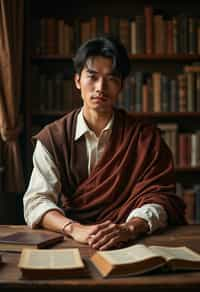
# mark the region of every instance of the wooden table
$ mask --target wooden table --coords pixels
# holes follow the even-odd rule
[[[102,279],[100,275],[95,270],[91,265],[88,266],[89,270],[89,274],[86,278],[82,278],[49,280],[25,280],[21,278],[21,273],[17,266],[20,254],[20,253],[3,252],[3,256],[5,264],[0,268],[0,291],[24,291],[28,292],[35,291],[64,291],[68,292],[85,291],[89,292],[92,291],[109,291],[113,290],[120,291],[129,291],[133,292],[140,291],[164,291],[168,292],[177,291],[185,292],[200,291],[200,272],[168,273],[154,273],[150,275],[146,275],[131,277],[111,279]],[[174,246],[185,245],[200,253],[200,225],[188,225],[169,229],[164,232],[151,235],[137,241],[137,243],[144,243],[148,245],[163,245]],[[66,238],[64,242],[58,244],[55,248],[72,247],[79,247],[82,256],[87,261],[88,257],[95,252],[87,246],[77,243],[70,239]],[[18,230],[22,230],[27,229],[31,232],[37,232],[31,230],[24,226],[12,226],[0,225],[0,235],[9,234]]]

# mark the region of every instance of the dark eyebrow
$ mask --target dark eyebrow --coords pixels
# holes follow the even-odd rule
[[[98,72],[94,70],[87,67],[86,68],[87,72],[91,74],[98,74]],[[114,72],[111,72],[105,75],[109,76],[112,76],[119,77],[119,76],[116,72],[112,71]]]
[[[97,74],[98,72],[94,70],[87,67],[86,68],[87,72],[93,74]]]

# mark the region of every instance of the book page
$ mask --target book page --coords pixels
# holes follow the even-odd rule
[[[152,252],[163,257],[168,261],[168,260],[177,259],[192,261],[200,261],[200,255],[197,253],[186,247],[172,247],[156,246],[152,246],[148,248],[151,249]]]
[[[55,249],[45,250],[25,249],[23,250],[21,256],[19,264],[20,269],[21,268],[34,269],[69,269],[85,267],[80,256],[79,249],[75,248],[68,249]]]
[[[106,251],[102,251],[98,252],[99,254],[111,262],[113,265],[118,264],[126,264],[141,261],[151,258],[156,256],[149,248],[141,244],[137,244],[129,247],[115,250]]]

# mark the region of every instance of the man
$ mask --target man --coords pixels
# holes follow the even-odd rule
[[[129,75],[130,65],[126,50],[117,40],[107,37],[100,37],[86,42],[79,49],[74,59],[76,86],[80,91],[83,102],[83,107],[68,114],[64,117],[46,127],[34,138],[37,142],[33,157],[34,166],[29,186],[24,197],[25,218],[29,226],[34,228],[38,226],[65,234],[82,243],[87,243],[92,247],[101,250],[118,247],[125,242],[146,233],[150,233],[159,228],[164,228],[169,224],[180,224],[184,222],[184,206],[182,200],[175,195],[175,183],[171,153],[161,137],[159,131],[155,126],[138,121],[131,115],[122,110],[116,109],[114,105],[123,86],[123,81]]]

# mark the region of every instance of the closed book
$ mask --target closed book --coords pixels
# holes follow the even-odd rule
[[[173,80],[169,80],[170,94],[169,111],[172,112],[177,112],[179,111],[179,107],[178,92],[178,83],[176,79],[171,79]]]
[[[194,186],[195,194],[196,194],[195,199],[195,223],[200,224],[200,185],[198,184]]]
[[[153,52],[153,10],[152,6],[146,6],[144,7],[145,25],[145,48],[146,54],[152,54]]]
[[[119,23],[119,33],[120,39],[123,45],[124,45],[128,52],[130,52],[130,23],[128,19],[126,18],[120,18]]]
[[[188,24],[187,26],[188,21],[188,17],[186,15],[182,14],[180,15],[179,16],[179,42],[180,52],[178,53],[182,53],[187,54],[188,52]]]
[[[135,72],[135,80],[136,84],[135,91],[135,109],[133,109],[137,112],[143,111],[142,110],[142,91],[143,77],[143,73],[141,72]]]
[[[178,35],[179,31],[178,26],[179,28],[178,24],[179,24],[178,18],[177,16],[173,16],[172,19],[172,30],[173,46],[173,54],[175,54],[179,53],[180,49],[179,48],[179,39]]]
[[[169,112],[170,110],[170,98],[169,83],[169,79],[166,75],[162,74],[161,77],[161,112]]]
[[[70,276],[70,278],[75,276],[82,277],[86,271],[86,267],[80,255],[79,249],[77,248],[56,249],[52,249],[36,250],[27,248],[22,251],[18,265],[21,271],[24,278],[35,279],[44,279],[61,278],[65,277]]]
[[[64,29],[65,24],[63,19],[59,19],[57,25],[58,27],[57,28],[58,32],[57,30],[58,36],[58,54],[61,56],[65,54],[64,43],[65,34]]]
[[[187,112],[187,79],[185,74],[179,74],[178,77],[178,90],[179,106],[179,111],[182,112]]]
[[[185,218],[188,224],[194,224],[195,222],[195,191],[192,189],[186,189],[185,191],[184,189],[183,198],[186,206],[185,213]]]
[[[154,112],[160,112],[161,110],[161,72],[154,72],[152,75],[153,86],[154,100]]]
[[[46,32],[46,38],[47,54],[49,55],[53,55],[58,53],[57,48],[58,35],[57,34],[57,20],[54,18],[47,18],[46,23],[47,21]]]
[[[197,22],[197,54],[200,54],[200,19],[198,19]]]
[[[186,167],[186,168],[190,166],[191,164],[191,157],[190,159],[191,153],[191,141],[189,137],[190,137],[188,133],[180,133],[179,136],[179,167]]]
[[[22,249],[27,247],[36,249],[45,248],[53,245],[64,240],[64,236],[58,233],[53,232],[44,230],[40,231],[39,230],[33,232],[23,231],[12,233],[8,235],[0,237],[0,250],[3,251],[21,251]]]
[[[172,54],[174,53],[173,48],[173,24],[171,18],[170,20],[166,20],[165,22],[166,28],[166,33],[167,45],[166,43],[167,47],[167,54]]]
[[[136,53],[139,54],[144,54],[146,49],[145,46],[145,19],[144,15],[137,15],[136,18]]]
[[[165,33],[165,23],[163,17],[163,15],[158,14],[153,16],[154,34],[154,50],[155,54],[164,54],[166,50],[165,49],[166,36]]]
[[[90,25],[91,31],[91,38],[95,38],[97,33],[97,18],[93,16],[94,17],[91,17]]]
[[[187,72],[186,74],[187,82],[187,111],[190,112],[194,112],[195,110],[195,104],[196,106],[195,97],[195,88],[196,82],[195,73],[191,72]]]
[[[193,17],[189,17],[188,20],[188,53],[191,54],[195,54],[197,50],[195,49],[197,49],[196,40],[196,27],[197,29],[196,23],[196,19]]]
[[[131,20],[130,25],[130,50],[131,54],[134,54],[132,55],[136,54],[136,22],[135,20]]]
[[[196,75],[196,111],[199,112],[200,112],[200,73],[199,71]]]
[[[191,73],[197,72],[195,73],[200,72],[200,64],[195,65],[191,64],[193,65],[188,65],[184,66],[184,71],[188,73],[190,72]]]
[[[81,41],[82,43],[88,40],[89,38],[90,40],[91,34],[91,22],[89,20],[85,20],[81,22]]]
[[[114,37],[119,38],[119,17],[111,16],[110,19],[110,32]]]
[[[105,34],[109,34],[111,32],[110,29],[110,16],[106,15],[104,17],[104,32]]]
[[[143,274],[147,272],[155,270],[163,266],[163,270],[171,271],[182,270],[191,270],[200,269],[200,256],[199,254],[184,246],[177,247],[157,246],[148,246],[141,244],[137,244],[124,248],[115,250],[103,251],[98,251],[91,257],[91,261],[99,272],[103,277],[109,277],[135,275]]]

